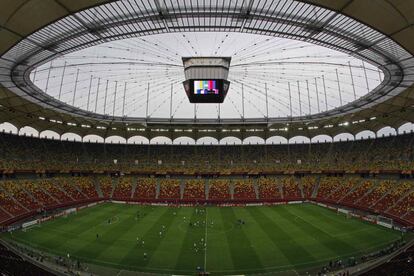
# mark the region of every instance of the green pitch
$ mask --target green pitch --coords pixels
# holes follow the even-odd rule
[[[185,207],[177,208],[114,204],[108,203],[80,211],[65,218],[60,218],[29,229],[2,236],[44,251],[61,256],[66,256],[68,252],[72,258],[91,264],[91,268],[106,266],[105,272],[112,274],[118,270],[130,270],[161,273],[194,274],[198,266],[214,274],[249,274],[278,271],[291,272],[295,270],[302,271],[323,265],[333,259],[344,258],[378,250],[400,238],[400,233],[354,219],[350,219],[324,208],[309,204],[276,206],[270,207],[209,207],[205,208]],[[237,220],[245,221],[244,225]]]

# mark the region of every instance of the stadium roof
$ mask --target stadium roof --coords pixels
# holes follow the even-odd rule
[[[197,139],[204,136],[219,138],[234,136],[241,138],[256,136],[265,138],[273,136],[292,137],[298,135],[312,137],[321,134],[334,135],[346,132],[355,134],[363,130],[378,130],[385,126],[397,127],[413,119],[414,45],[414,3],[410,1],[301,1],[284,0],[274,1],[169,1],[106,1],[22,0],[1,2],[0,59],[0,119],[19,127],[30,126],[38,130],[53,130],[60,134],[71,132],[81,135],[95,134],[104,137],[118,135],[126,138],[139,135],[148,137],[165,136],[172,138],[186,136]],[[52,60],[62,60],[96,45],[111,45],[111,41],[123,39],[133,40],[141,36],[150,40],[157,36],[168,36],[191,31],[187,42],[201,35],[194,32],[205,31],[227,33],[242,32],[246,36],[262,35],[272,36],[272,42],[278,39],[295,39],[303,43],[313,43],[366,62],[367,66],[380,68],[384,76],[376,73],[381,83],[367,94],[330,109],[307,113],[289,114],[289,109],[279,116],[252,116],[203,118],[139,117],[125,116],[103,112],[96,113],[80,105],[71,105],[32,84],[34,68],[50,68]]]

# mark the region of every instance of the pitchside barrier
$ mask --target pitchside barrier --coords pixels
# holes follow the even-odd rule
[[[339,213],[344,213],[347,217],[348,218],[352,218],[350,217],[356,218],[375,224],[391,229],[397,230],[402,232],[406,232],[410,229],[409,228],[401,226],[395,224],[393,219],[383,216],[379,215],[377,216],[368,214],[364,215],[359,214],[355,213],[351,210],[339,207],[332,206],[327,204],[310,201],[312,203],[322,207],[330,209]]]
[[[73,208],[73,207],[62,211],[52,215],[29,221],[27,221],[23,223],[10,226],[9,226],[2,230],[4,230],[8,232],[14,231],[19,229],[23,229],[23,230],[38,224],[60,217],[67,216],[70,214],[78,212],[80,210],[91,207],[106,201],[100,201],[98,202],[90,203],[88,204]]]

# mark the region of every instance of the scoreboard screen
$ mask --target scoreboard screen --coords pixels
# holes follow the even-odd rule
[[[191,79],[184,82],[184,87],[187,95],[191,103],[222,103],[227,93],[229,87],[229,83],[227,80],[219,79],[197,79],[195,80]]]
[[[194,94],[199,95],[204,95],[213,94],[218,95],[219,93],[218,83],[217,80],[194,80],[194,89],[193,87]]]

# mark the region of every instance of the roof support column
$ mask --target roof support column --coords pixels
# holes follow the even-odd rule
[[[290,117],[294,116],[293,115],[292,108],[292,100],[291,91],[290,82],[288,82],[288,87],[289,97],[289,101]]]
[[[46,83],[45,91],[43,92],[47,93],[48,89],[48,85],[49,83],[51,70],[52,68],[53,60],[52,60],[49,67],[48,72]]]
[[[148,118],[149,106],[149,97],[150,85],[148,82],[147,86],[147,90],[146,105],[146,118]]]
[[[90,97],[91,90],[93,77],[91,74],[90,78],[89,87],[88,93],[87,104],[87,111],[89,111]]]
[[[327,93],[326,88],[324,75],[322,75],[323,86],[324,90],[325,103],[326,109],[325,111],[329,110],[328,109]]]
[[[95,107],[95,114],[97,111],[98,97],[99,93],[100,83],[100,78],[98,78],[97,90],[96,91]]]
[[[245,107],[244,100],[245,102],[244,91],[244,85],[242,82],[242,118],[244,121],[245,115]]]
[[[341,107],[343,105],[341,91],[340,85],[339,78],[338,70],[336,68],[335,70],[337,81],[338,89],[340,104]]]
[[[348,60],[349,72],[350,70],[351,83],[353,90],[354,100],[356,100],[356,93],[354,81],[352,69],[350,62]]]
[[[299,106],[300,116],[302,116],[302,110],[301,101],[301,97],[300,88],[299,81],[297,81],[297,85],[299,98]]]
[[[105,93],[104,102],[104,113],[106,116],[106,108],[107,98],[108,86],[109,80],[107,80],[106,83]]]
[[[311,107],[311,103],[310,96],[309,87],[308,80],[306,80],[306,84],[307,90],[308,101],[309,115],[312,114]]]
[[[315,85],[316,93],[317,105],[318,113],[320,113],[320,109],[319,96],[318,88],[317,83],[317,78],[315,78]]]
[[[170,108],[169,112],[170,116],[169,116],[171,120],[172,118],[172,114],[173,98],[173,84],[171,83],[170,99]]]
[[[67,62],[65,61],[64,63],[63,70],[61,78],[59,91],[58,98],[60,101],[61,99],[61,97],[63,85],[64,77],[66,69]],[[36,74],[36,71],[35,72]]]
[[[72,105],[74,106],[76,96],[77,86],[78,79],[79,73],[79,69],[77,69],[76,77],[75,82],[74,92],[73,94]]]
[[[265,88],[266,104],[266,119],[270,118],[269,117],[268,101],[268,94],[267,87],[267,83],[265,83]]]
[[[124,85],[123,101],[122,114],[123,118],[125,115],[125,108],[126,94],[127,86],[127,82],[125,82]]]
[[[370,91],[368,79],[365,65],[364,61],[362,61],[362,65],[364,73],[366,84],[368,94]]]
[[[119,82],[115,81],[115,85],[114,98],[113,107],[113,111],[112,116],[114,116],[115,112],[116,103],[116,99],[117,91],[118,83]]]

